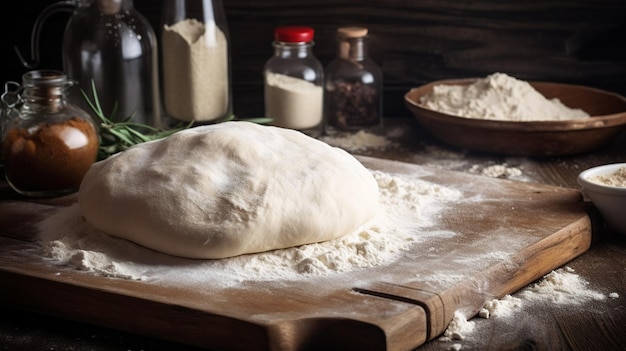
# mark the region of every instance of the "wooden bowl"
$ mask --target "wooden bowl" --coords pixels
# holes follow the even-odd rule
[[[562,103],[571,108],[581,108],[593,117],[588,118],[559,121],[526,121],[522,122],[476,119],[450,115],[432,110],[420,104],[420,97],[431,92],[434,86],[439,84],[458,85],[468,85],[475,82],[478,78],[436,81],[410,90],[405,96],[405,103],[423,127],[432,134],[446,143],[465,149],[498,154],[517,156],[556,156],[577,154],[587,152],[603,146],[626,126],[626,98],[617,94],[597,89],[582,86],[542,82],[529,82],[537,91],[549,99],[558,98]]]

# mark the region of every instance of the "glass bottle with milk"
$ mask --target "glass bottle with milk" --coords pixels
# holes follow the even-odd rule
[[[312,137],[321,135],[323,130],[323,67],[321,63],[314,55],[312,51],[314,35],[314,28],[303,26],[277,27],[274,32],[274,54],[267,62],[264,68],[264,88],[265,116],[273,119],[272,125],[298,130]]]
[[[200,124],[219,120],[232,115],[232,103],[229,40],[226,18],[221,0],[165,0],[162,15],[161,41],[162,72],[163,82],[162,86],[165,115],[182,121],[194,121]]]

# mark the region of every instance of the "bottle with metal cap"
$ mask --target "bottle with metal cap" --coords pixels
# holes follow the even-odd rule
[[[272,125],[298,130],[310,136],[318,136],[323,133],[323,67],[321,63],[314,55],[312,49],[314,45],[314,28],[302,26],[277,27],[274,32],[274,54],[267,62],[264,68],[264,82],[265,116],[273,119]]]
[[[352,131],[382,126],[382,101],[383,77],[381,68],[369,57],[367,43],[368,29],[361,27],[342,27],[337,30],[338,47],[337,56],[325,69],[325,96],[326,132],[341,131]]]

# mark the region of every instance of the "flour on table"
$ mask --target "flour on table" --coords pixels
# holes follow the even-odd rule
[[[520,298],[514,297],[510,295],[506,295],[501,299],[494,299],[487,301],[483,307],[479,312],[479,317],[484,318],[503,317],[507,317],[514,313],[514,311],[522,306],[522,301]]]
[[[479,165],[473,165],[468,172],[473,173],[478,173],[484,176],[495,178],[507,178],[518,177],[522,175],[521,169],[517,167],[510,166],[506,163],[501,164],[497,164],[488,166],[483,168]]]
[[[605,295],[600,292],[590,289],[587,282],[570,267],[566,266],[552,271],[544,276],[541,280],[522,289],[516,296],[506,295],[500,299],[494,299],[487,301],[477,314],[481,318],[498,320],[502,323],[514,325],[516,316],[525,304],[554,304],[566,306],[573,305],[579,305],[589,301],[601,301],[606,299]],[[447,342],[462,340],[472,337],[478,337],[473,334],[480,333],[475,321],[466,319],[464,314],[456,311],[452,320],[443,335],[439,340]],[[610,293],[608,298],[619,298],[618,293]]]
[[[431,93],[425,95],[420,99],[420,103],[432,110],[457,116],[478,119],[512,121],[553,121],[586,118],[590,115],[582,110],[565,106],[558,98],[548,99],[532,87],[528,82],[520,80],[502,73],[495,73],[468,85],[447,85],[443,84],[435,85]]]
[[[455,311],[452,319],[444,333],[442,338],[440,338],[440,341],[461,340],[465,339],[465,337],[473,332],[476,323],[472,321],[468,321],[467,317],[458,311]]]
[[[579,275],[570,267],[564,267],[551,272],[544,276],[542,280],[523,289],[519,295],[522,299],[532,301],[543,301],[558,304],[580,304],[592,300],[603,300],[606,298],[604,294],[588,288],[588,282]]]
[[[77,204],[58,210],[55,214],[39,224],[43,253],[52,263],[79,270],[89,271],[105,276],[146,281],[158,281],[167,284],[187,284],[208,283],[212,286],[232,286],[244,281],[298,280],[318,276],[325,276],[388,264],[400,258],[404,252],[433,235],[452,235],[425,230],[436,223],[440,209],[448,203],[460,199],[459,191],[408,176],[371,170],[379,188],[379,210],[371,223],[341,238],[324,242],[253,254],[214,260],[194,260],[177,257],[150,250],[125,240],[108,235],[95,229],[81,217]]]
[[[380,150],[398,146],[393,141],[386,136],[377,134],[364,130],[359,130],[358,132],[352,133],[339,133],[335,135],[326,135],[319,138],[322,141],[332,146],[338,147],[350,152],[364,151],[370,149]]]

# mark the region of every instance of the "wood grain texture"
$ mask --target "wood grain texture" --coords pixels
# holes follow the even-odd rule
[[[227,350],[401,350],[413,349],[442,334],[457,310],[471,317],[490,299],[514,292],[588,250],[592,239],[592,225],[577,190],[473,176],[457,172],[437,170],[406,163],[359,156],[359,160],[368,168],[415,177],[461,191],[464,197],[442,210],[435,230],[456,233],[452,239],[436,239],[422,243],[430,249],[422,252],[417,245],[398,260],[386,265],[339,276],[312,277],[308,279],[282,283],[247,281],[226,289],[204,283],[201,289],[188,283],[169,284],[109,278],[48,264],[33,252],[32,242],[38,221],[48,215],[46,211],[52,206],[66,206],[68,198],[55,204],[29,202],[16,206],[16,200],[0,198],[0,215],[30,219],[24,223],[14,223],[8,220],[0,238],[0,281],[6,288],[0,290],[0,301],[11,306],[190,345]],[[463,277],[451,280],[423,279],[432,274],[454,274]]]

